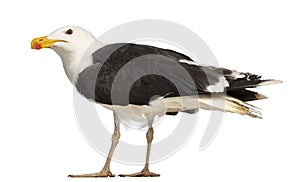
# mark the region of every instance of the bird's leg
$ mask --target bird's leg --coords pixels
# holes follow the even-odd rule
[[[120,121],[115,112],[114,114],[114,122],[115,126],[114,128],[114,132],[112,136],[112,142],[111,147],[104,166],[100,172],[96,173],[87,174],[77,175],[69,175],[69,177],[79,178],[92,177],[115,177],[115,175],[111,173],[110,168],[110,163],[114,152],[119,140],[120,136]]]
[[[146,162],[144,167],[142,171],[137,173],[129,174],[121,174],[118,176],[123,177],[158,177],[161,175],[154,173],[150,172],[149,169],[149,162],[151,146],[153,138],[154,131],[152,127],[152,122],[149,126],[148,130],[146,134],[147,142],[147,147]]]

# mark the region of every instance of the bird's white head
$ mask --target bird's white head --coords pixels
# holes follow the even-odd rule
[[[31,45],[32,49],[36,49],[38,50],[44,48],[50,48],[54,50],[61,56],[60,54],[75,53],[81,52],[88,48],[95,40],[94,36],[91,33],[84,29],[80,27],[74,26],[66,26],[56,30],[52,33],[50,35],[36,38],[32,40]]]
[[[91,63],[80,63],[82,57],[86,52],[89,47],[96,42],[97,42],[94,36],[88,31],[80,27],[76,26],[66,26],[56,30],[48,36],[44,36],[33,39],[31,43],[31,48],[34,49],[39,50],[43,48],[51,48],[61,57],[65,71],[67,75],[71,82],[73,82],[74,74],[78,69],[79,63],[85,66]]]

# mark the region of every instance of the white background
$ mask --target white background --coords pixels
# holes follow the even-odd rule
[[[87,0],[80,2],[55,0],[47,1],[7,1],[0,6],[0,44],[1,48],[0,67],[1,90],[0,99],[1,114],[0,141],[0,181],[96,181],[108,179],[68,179],[67,174],[98,172],[106,159],[97,153],[86,143],[79,130],[75,121],[72,102],[73,90],[63,71],[59,57],[51,50],[34,51],[30,49],[30,41],[35,37],[45,35],[64,25],[79,25],[89,30],[97,36],[115,26],[134,20],[149,18],[163,19],[180,23],[197,33],[211,48],[222,67],[257,73],[269,78],[283,79],[283,84],[260,88],[259,91],[269,96],[268,100],[258,101],[256,105],[263,108],[264,120],[226,113],[220,132],[217,137],[205,151],[197,150],[206,124],[200,120],[197,128],[188,143],[178,152],[168,159],[150,166],[153,171],[161,173],[162,177],[153,179],[143,179],[150,181],[182,180],[201,181],[299,181],[300,155],[300,122],[298,116],[299,108],[298,63],[300,59],[300,46],[299,1],[268,1],[256,0],[247,2],[237,1],[180,1],[113,1],[91,2]],[[111,169],[114,174],[138,172],[143,166],[127,166],[112,161]],[[112,125],[112,117],[106,112],[108,125]],[[140,181],[140,179],[121,179],[125,181]],[[163,135],[156,132],[156,139]],[[205,115],[209,111],[200,111]],[[166,117],[170,121],[176,118]],[[109,181],[120,181],[116,178]]]

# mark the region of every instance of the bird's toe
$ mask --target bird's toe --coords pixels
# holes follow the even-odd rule
[[[114,177],[116,176],[109,171],[107,172],[102,172],[102,171],[98,173],[85,174],[75,175],[68,175],[68,177],[75,178],[89,178],[104,177]]]

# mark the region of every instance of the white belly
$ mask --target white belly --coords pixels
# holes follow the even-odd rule
[[[110,105],[104,104],[100,104],[106,108],[112,110],[117,113],[119,118],[123,121],[131,121],[146,122],[152,119],[156,116],[161,117],[167,112],[177,112],[187,110],[191,110],[200,108],[205,109],[211,109],[211,100],[209,96],[205,96],[201,97],[197,96],[186,96],[184,97],[178,97],[160,98],[153,101],[148,105],[136,105],[130,104],[126,106]]]

